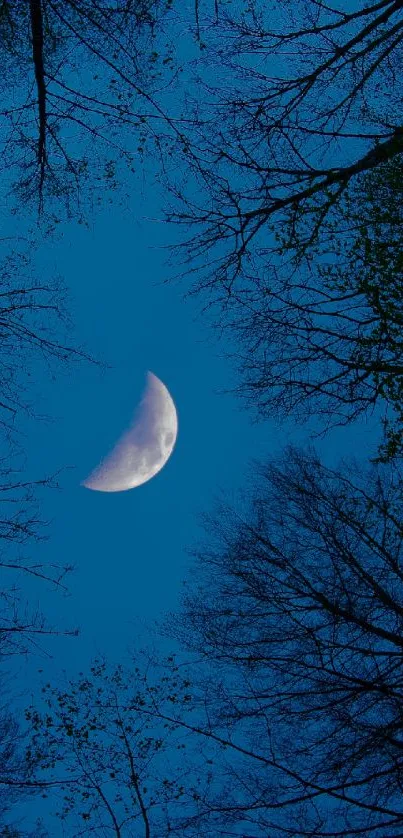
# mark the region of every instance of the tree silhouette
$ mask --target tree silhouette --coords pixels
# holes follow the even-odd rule
[[[401,697],[402,681],[402,494],[401,475],[395,470],[381,465],[366,472],[343,463],[340,471],[324,466],[314,454],[288,449],[281,459],[255,470],[254,486],[237,506],[222,505],[207,523],[208,542],[196,553],[195,579],[185,597],[185,616],[172,619],[176,636],[211,667],[207,699],[211,735],[226,739],[235,756],[224,783],[204,803],[205,817],[200,817],[199,833],[208,835],[214,817],[216,834],[222,835],[231,820],[243,835],[341,836],[401,835],[402,731]]]
[[[2,109],[3,135],[3,172],[10,171],[19,203],[34,203],[41,214],[46,210],[50,219],[59,220],[64,213],[77,215],[82,221],[86,217],[82,188],[89,179],[92,196],[116,185],[122,163],[132,169],[141,153],[148,131],[154,132],[152,121],[163,119],[163,112],[153,96],[154,89],[161,84],[162,71],[166,74],[173,58],[164,33],[160,52],[158,33],[172,1],[144,0],[99,3],[94,0],[32,0],[23,5],[3,0],[0,7],[1,54],[3,69]]]
[[[44,490],[57,484],[57,475],[44,475],[36,479],[27,476],[24,442],[21,432],[21,420],[26,418],[39,419],[34,382],[41,376],[53,376],[77,362],[90,360],[85,351],[72,345],[70,337],[71,327],[66,311],[63,287],[59,279],[37,280],[32,264],[32,250],[21,242],[13,242],[13,251],[4,240],[0,274],[1,287],[0,296],[0,434],[2,455],[0,461],[0,652],[2,656],[26,651],[38,642],[39,638],[49,630],[44,615],[30,603],[25,591],[24,578],[34,578],[63,590],[66,576],[72,567],[41,560],[37,545],[34,559],[29,556],[30,547],[46,539],[46,522],[40,512],[40,503]]]
[[[345,193],[333,221],[323,224],[322,245],[311,252],[303,268],[292,260],[285,270],[266,270],[259,274],[245,271],[245,284],[242,290],[233,293],[223,316],[226,326],[237,338],[238,351],[232,353],[240,374],[239,393],[256,414],[263,416],[305,418],[310,415],[320,417],[324,425],[349,422],[381,405],[391,412],[383,451],[385,456],[394,456],[401,451],[403,358],[402,353],[402,237],[403,155],[357,180]]]
[[[287,241],[299,258],[318,240],[323,222],[338,204],[349,184],[362,174],[392,159],[403,151],[398,74],[403,30],[403,13],[400,0],[372,1],[346,12],[312,0],[300,0],[296,3],[253,3],[223,12],[217,25],[206,29],[204,53],[207,66],[199,68],[198,86],[186,115],[194,128],[187,131],[188,158],[185,177],[171,178],[170,187],[174,198],[167,217],[191,232],[184,240],[184,262],[190,262],[192,273],[199,271],[198,288],[211,288],[214,298],[226,299],[242,282],[243,269],[248,270],[251,258],[260,257],[251,270],[260,270],[261,263],[275,264],[276,249],[273,233],[286,231]]]
[[[36,767],[32,759],[26,760],[26,749],[28,742],[27,730],[23,730],[16,717],[8,708],[6,698],[8,698],[4,689],[5,679],[3,670],[2,675],[3,689],[0,710],[0,758],[1,762],[0,779],[0,830],[3,838],[46,838],[47,834],[40,826],[26,830],[21,824],[22,818],[12,820],[11,814],[15,806],[22,803],[27,803],[41,791],[41,786],[36,784],[35,779]]]
[[[102,660],[95,661],[89,672],[56,685],[47,684],[44,688],[45,709],[34,706],[27,710],[27,718],[31,726],[32,738],[27,757],[41,764],[43,783],[50,782],[49,795],[53,792],[57,819],[65,824],[71,836],[108,832],[120,838],[135,834],[142,837],[181,835],[182,826],[177,823],[192,814],[203,791],[212,780],[211,774],[200,775],[199,768],[204,761],[193,748],[191,760],[188,756],[190,728],[186,729],[174,718],[168,719],[169,712],[182,714],[181,721],[188,717],[191,703],[190,683],[171,655],[167,660],[156,662],[146,653],[137,653],[133,664],[109,666]]]

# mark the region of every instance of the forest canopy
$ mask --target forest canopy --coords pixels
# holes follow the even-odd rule
[[[63,279],[35,270],[34,248],[49,249],[72,221],[88,226],[107,203],[116,214],[125,194],[133,195],[138,170],[160,201],[158,213],[170,237],[167,282],[180,278],[183,295],[199,295],[203,316],[231,360],[234,391],[255,420],[306,422],[307,433],[327,439],[327,450],[290,446],[274,457],[267,451],[243,479],[243,492],[228,494],[204,517],[205,536],[190,548],[191,563],[178,613],[163,617],[157,628],[164,655],[149,648],[110,663],[102,654],[79,675],[60,671],[21,707],[0,706],[0,832],[8,838],[45,838],[48,823],[24,826],[18,808],[28,799],[43,800],[45,819],[71,836],[189,838],[400,838],[403,833],[402,788],[403,454],[403,129],[401,92],[403,28],[403,0],[358,0],[350,4],[318,0],[283,0],[197,3],[187,9],[170,0],[0,0],[1,112],[3,207],[16,230],[2,242],[0,269],[0,504],[0,653],[3,666],[37,655],[47,635],[67,632],[47,619],[26,580],[64,594],[73,563],[44,558],[39,548],[48,533],[40,497],[57,486],[57,474],[32,476],[27,465],[23,421],[40,422],[32,383],[39,368],[52,380],[78,363],[92,363],[92,353],[75,341]],[[334,455],[332,429],[348,424],[358,440],[355,460]],[[377,423],[377,441],[366,449],[360,431],[369,419]],[[32,242],[23,244],[20,226],[29,225]]]

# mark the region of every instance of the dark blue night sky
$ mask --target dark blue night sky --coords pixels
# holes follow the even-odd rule
[[[181,198],[187,212],[190,205],[196,214],[201,206],[200,214],[204,212],[203,201],[205,201],[207,221],[189,226],[190,234],[202,231],[208,239],[211,229],[224,231],[221,239],[218,235],[215,249],[211,247],[211,258],[219,260],[233,246],[238,249],[240,296],[244,294],[240,307],[231,309],[228,305],[229,316],[237,316],[245,300],[252,310],[259,293],[262,294],[262,312],[258,309],[255,322],[263,321],[261,345],[263,346],[262,354],[267,350],[266,321],[261,313],[269,311],[271,304],[274,308],[273,323],[279,323],[287,306],[293,306],[292,317],[283,321],[286,325],[280,334],[279,345],[281,346],[281,334],[286,347],[284,355],[291,350],[286,346],[289,339],[288,324],[295,325],[296,342],[291,345],[297,354],[306,334],[314,333],[313,346],[316,326],[300,326],[296,312],[302,310],[307,323],[319,322],[318,333],[325,321],[322,331],[326,333],[327,323],[333,318],[340,323],[349,306],[344,303],[344,291],[349,299],[348,281],[339,287],[321,283],[323,277],[319,272],[312,280],[313,287],[316,281],[321,294],[324,286],[322,302],[305,303],[310,293],[308,273],[302,276],[299,286],[297,281],[294,289],[291,281],[283,285],[281,291],[272,290],[280,287],[275,281],[271,284],[270,270],[275,270],[268,257],[274,239],[266,240],[266,233],[273,218],[278,225],[278,209],[270,215],[270,200],[280,205],[286,190],[325,176],[327,169],[316,170],[309,164],[299,179],[300,170],[290,169],[289,154],[293,166],[296,166],[293,153],[299,164],[304,161],[293,145],[300,126],[297,117],[295,125],[289,128],[289,148],[283,136],[271,133],[274,124],[269,107],[261,104],[256,108],[254,85],[259,88],[274,81],[270,73],[275,72],[264,55],[264,49],[260,46],[259,26],[262,24],[253,15],[254,3],[245,4],[245,17],[239,18],[243,21],[251,19],[251,30],[242,34],[242,25],[239,24],[239,32],[235,32],[236,27],[227,31],[228,44],[237,43],[245,50],[245,64],[240,63],[239,77],[245,83],[245,101],[251,97],[247,108],[244,102],[229,105],[224,97],[231,97],[231,62],[239,59],[231,55],[231,50],[219,52],[221,26],[227,27],[226,5],[229,9],[231,2],[223,3],[223,19],[218,20],[218,4],[213,4],[206,18],[206,40],[211,37],[208,46],[213,51],[217,50],[217,62],[223,77],[215,79],[215,67],[208,65],[208,59],[203,58],[206,47],[199,33],[198,15],[202,13],[197,2],[194,10],[180,10],[173,19],[171,37],[179,39],[177,54],[174,56],[178,62],[178,75],[174,76],[171,89],[168,85],[165,91],[162,80],[165,73],[171,73],[171,56],[162,65],[161,75],[151,78],[156,89],[160,83],[162,89],[155,95],[175,116],[168,125],[162,120],[160,111],[153,111],[150,118],[135,114],[137,88],[133,86],[134,94],[129,85],[121,101],[127,95],[128,110],[124,111],[123,104],[104,105],[108,109],[105,119],[106,130],[112,130],[107,139],[106,147],[112,137],[114,142],[119,129],[123,133],[119,140],[123,149],[143,140],[134,139],[133,125],[136,125],[136,132],[146,130],[141,127],[149,118],[153,131],[169,135],[165,148],[161,140],[162,158],[168,169],[172,166],[172,170],[162,176],[160,161],[148,153],[153,144],[135,151],[136,170],[130,174],[130,164],[127,172],[122,162],[126,152],[121,152],[120,162],[117,164],[118,174],[124,171],[123,183],[108,191],[106,185],[114,176],[113,164],[108,164],[98,183],[104,183],[102,177],[105,176],[105,195],[101,194],[101,201],[94,188],[94,204],[91,195],[91,174],[89,194],[84,193],[84,215],[87,223],[81,223],[73,217],[66,217],[62,214],[51,231],[46,226],[50,216],[37,218],[30,205],[24,213],[22,200],[17,214],[8,213],[5,195],[8,196],[10,181],[7,171],[4,176],[2,217],[3,238],[24,236],[34,237],[36,250],[31,253],[34,275],[46,278],[59,276],[66,293],[66,309],[71,317],[71,323],[67,326],[68,344],[79,347],[87,357],[71,361],[62,369],[62,363],[56,373],[39,363],[31,371],[31,396],[40,419],[22,413],[19,419],[20,441],[25,452],[24,468],[27,480],[36,480],[53,474],[55,486],[39,490],[42,518],[47,522],[44,532],[47,538],[29,545],[29,559],[40,566],[58,564],[70,568],[61,587],[53,587],[50,583],[32,576],[22,576],[22,603],[25,599],[29,607],[26,612],[37,609],[38,615],[43,613],[50,628],[54,629],[54,633],[38,635],[37,647],[34,643],[30,654],[17,655],[5,661],[4,671],[8,673],[6,688],[12,692],[17,710],[25,723],[24,709],[43,703],[44,684],[66,684],[71,677],[73,680],[79,673],[87,672],[95,659],[105,657],[113,665],[122,661],[133,663],[133,650],[152,647],[167,654],[179,649],[180,632],[170,640],[168,614],[179,614],[186,586],[191,578],[195,560],[190,553],[202,542],[202,517],[214,508],[214,504],[222,496],[230,506],[257,470],[256,463],[270,460],[278,455],[290,444],[307,448],[313,445],[326,465],[336,466],[341,463],[344,469],[343,459],[355,458],[359,461],[370,461],[376,457],[381,433],[381,408],[379,407],[381,397],[386,397],[381,385],[376,396],[376,409],[371,414],[370,410],[356,422],[346,425],[333,427],[334,416],[325,416],[330,431],[323,433],[324,423],[318,413],[299,425],[293,417],[293,406],[286,420],[256,421],[252,410],[245,408],[245,403],[235,393],[237,386],[241,389],[236,363],[229,356],[243,351],[242,342],[237,343],[234,331],[229,328],[220,336],[214,324],[218,309],[208,306],[208,294],[193,294],[192,277],[187,276],[182,264],[176,261],[174,246],[184,242],[180,236],[188,233],[187,224],[177,225],[167,222],[171,197],[164,185],[171,184],[173,193],[179,184],[185,185]],[[178,412],[178,435],[172,455],[159,473],[143,485],[123,492],[90,491],[81,483],[110,451],[129,425],[146,387],[147,371],[152,371],[168,388]],[[345,156],[340,164],[338,143],[329,144],[329,156],[327,157],[327,132],[319,141],[315,132],[312,136],[309,134],[309,126],[302,129],[310,135],[306,141],[306,154],[309,161],[312,149],[323,149],[323,158],[318,151],[317,166],[329,167],[333,171],[324,194],[330,194],[338,176],[332,176],[336,170],[336,163],[347,166],[363,152],[361,148],[365,145],[362,137],[354,137],[354,128],[362,117],[364,124],[370,124],[370,117],[362,106],[364,116],[358,112],[351,111],[350,134],[346,132],[347,143],[339,142]],[[370,291],[359,287],[356,296],[365,302],[357,303],[357,308],[370,312],[361,332],[365,335],[361,346],[361,336],[349,338],[349,324],[345,328],[347,334],[342,350],[339,347],[337,334],[333,343],[331,337],[324,351],[324,368],[329,357],[329,368],[339,363],[342,368],[340,389],[344,386],[345,371],[349,367],[349,357],[346,362],[343,353],[349,352],[348,340],[350,339],[354,358],[358,358],[364,345],[362,368],[366,389],[365,353],[372,338],[368,339],[366,329],[372,318]],[[38,815],[44,818],[44,825],[49,831],[50,838],[70,838],[64,827],[54,816],[52,800],[42,801],[39,796],[22,805],[18,801],[15,811],[23,824],[25,819],[31,825]],[[207,114],[210,107],[196,99],[202,92],[205,97],[210,85],[222,85],[204,127],[206,137],[198,134],[199,126],[193,127],[193,135],[185,119],[183,124],[198,149],[193,158],[192,153],[179,132],[182,130],[180,113],[190,114],[193,105],[196,113],[199,105],[202,112],[202,104]],[[215,134],[212,140],[209,131],[213,125],[211,113],[220,113],[221,102],[217,102],[221,95],[231,116],[226,127],[213,124],[219,138],[217,148],[227,141],[231,152],[236,148],[236,154],[240,153],[236,165],[225,148],[217,157],[217,185],[213,177],[205,180],[207,199],[200,184],[204,183],[205,171],[202,166],[210,166],[214,172]],[[317,55],[325,53],[348,16],[347,13],[332,10],[315,0],[305,0],[314,15],[333,13],[338,22],[331,30],[325,47],[322,43]],[[301,411],[306,403],[303,401],[308,391],[310,397],[315,390],[312,380],[315,380],[316,370],[312,374],[313,362],[306,373],[302,361],[295,375],[302,377],[301,393],[305,386],[305,394],[295,399],[296,410],[302,404]],[[257,661],[264,660],[265,664],[271,657],[244,656],[243,635],[239,646],[241,647],[239,671],[246,671],[245,683],[253,685],[253,666]],[[77,85],[81,80],[84,88],[93,73],[93,66],[81,68],[79,59],[75,67],[73,63],[68,71]],[[227,272],[217,273],[221,293],[230,297],[233,287],[237,288],[238,274],[234,286],[232,286],[228,278],[233,265],[238,264],[235,257],[233,262],[229,259]],[[285,74],[293,63],[291,44],[288,41],[283,55],[278,58],[277,72]],[[235,598],[238,596],[236,585],[240,578],[246,587],[255,570],[249,571],[249,565],[243,577],[241,559],[234,559],[235,570],[231,568],[236,579]],[[319,193],[318,203],[322,199],[320,189],[301,199],[301,206],[308,207],[306,218],[310,221],[316,211],[312,207]],[[276,13],[269,22],[274,29],[283,23],[282,14],[287,6],[293,19],[293,4],[278,4]],[[96,102],[98,106],[104,80],[98,74],[92,76],[94,87],[90,89],[97,94],[88,98],[88,102]],[[264,573],[271,568],[268,558],[260,579],[256,570],[255,606],[265,585]],[[285,560],[279,559],[279,576],[284,572],[284,590],[294,586],[294,578],[290,581],[289,568]],[[340,311],[321,321],[322,312],[320,306],[333,305],[333,291],[338,305],[340,299]],[[191,248],[189,257],[190,272],[194,270],[194,275],[203,277],[203,270],[196,270],[197,261],[203,252],[203,246],[198,250],[195,248],[194,264]],[[221,612],[222,604],[217,605],[218,622],[224,613],[228,620],[228,637],[233,629],[231,620],[234,613],[226,605]],[[318,261],[323,257],[323,265],[331,264],[331,258],[327,261],[328,254],[338,253],[337,248],[326,250],[334,232],[330,234],[322,252],[319,252]],[[56,110],[55,125],[60,116],[60,124],[66,125],[61,119],[69,118],[69,100]],[[337,520],[333,530],[334,540],[329,537],[329,555],[337,554],[339,531],[337,530]],[[120,83],[124,90],[125,78],[117,73],[118,80],[116,89],[112,86],[117,80],[112,77],[107,94],[112,99]],[[384,371],[379,372],[375,360],[372,366],[368,363],[368,378],[372,384]],[[325,818],[317,832],[298,832],[298,835],[341,835],[341,832],[325,832]],[[284,385],[285,396],[279,412],[284,408],[284,414],[287,413],[287,399],[295,397],[292,387],[287,391],[288,381]],[[284,264],[299,234],[294,229],[294,243],[283,250],[279,247],[279,259],[284,257]],[[259,763],[254,776],[251,770],[251,787],[257,776],[264,787],[266,779]],[[77,120],[77,113],[86,115],[81,101],[70,104],[74,118]],[[298,201],[290,204],[301,229],[306,220],[302,210],[302,223],[296,214],[301,210]],[[302,123],[307,119],[304,108],[309,107],[309,98],[302,98],[301,111],[297,114]],[[249,543],[245,534],[249,534],[248,522],[242,531],[244,537],[239,554],[244,548],[248,558]],[[310,39],[314,40],[318,34],[309,30],[301,55],[306,55]],[[306,618],[306,635],[310,630],[313,636],[317,628],[314,624],[317,611],[312,618],[312,628],[309,622],[311,614]],[[335,74],[334,90],[329,86],[333,95],[338,84],[347,85],[346,79]],[[311,252],[305,262],[301,259],[298,269],[301,269],[302,262],[307,270],[311,270],[313,258]],[[167,35],[167,42],[158,48],[170,55],[171,45],[168,43],[168,34],[162,31],[163,41]],[[156,52],[147,67],[147,73],[162,59]],[[96,131],[89,129],[89,146],[97,146]],[[253,266],[264,266],[262,276],[255,282]],[[269,613],[268,624],[273,628],[275,609],[271,613],[272,600],[267,607]],[[380,333],[386,345],[389,338],[384,322],[381,323]],[[267,779],[267,798],[271,807],[274,791]],[[287,760],[294,744],[287,739],[284,750]],[[252,835],[236,832],[220,832],[221,835],[239,835],[242,838],[252,838]],[[31,28],[38,3],[30,2]],[[371,498],[366,509],[368,519],[375,514]],[[328,671],[332,669],[338,653],[330,653]],[[60,326],[60,334],[55,336],[62,342],[66,339],[65,326]],[[150,106],[148,97],[143,97],[141,104],[145,113]],[[277,154],[283,153],[283,169],[277,168]],[[351,540],[355,549],[355,536],[358,543],[362,533],[358,528]],[[267,754],[272,747],[271,730],[268,727]],[[245,797],[249,791],[247,784],[249,778],[241,777],[239,788],[241,788],[245,778]],[[63,4],[57,1],[57,22],[63,19],[60,17]],[[260,125],[260,136],[255,148],[255,125]],[[355,385],[349,379],[350,395],[344,399],[347,406]],[[341,175],[340,182],[348,193],[347,186],[351,187],[347,175],[344,182]],[[294,793],[292,781],[287,777],[287,793]],[[352,316],[353,332],[362,313]],[[308,810],[317,791],[307,794]],[[177,156],[170,157],[166,149],[179,148]],[[99,51],[90,52],[95,69]],[[304,593],[301,595],[301,614],[308,598]],[[240,11],[244,4],[234,3],[231,12]],[[74,149],[79,159],[83,152],[84,144]],[[239,619],[240,636],[244,630],[243,613]],[[245,730],[249,736],[249,706],[245,718],[247,719]],[[59,127],[54,131],[56,158]],[[225,656],[220,660],[220,651],[217,652],[217,673]],[[203,701],[194,707],[194,718],[196,719]],[[379,8],[392,6],[391,0],[379,3]],[[167,13],[167,19],[170,20],[171,4],[168,2],[164,14]],[[67,86],[63,88],[60,102],[68,91],[68,96],[72,95]],[[30,41],[34,56],[38,44],[34,40]],[[308,563],[316,548],[307,549]],[[277,510],[283,527],[283,506]],[[293,592],[298,600],[300,589],[296,583]],[[248,816],[260,807],[252,803]],[[248,40],[258,46],[255,56]],[[275,554],[275,535],[269,545]],[[360,357],[355,368],[354,362],[350,365],[354,369],[360,371]],[[326,385],[330,382],[329,390],[333,385],[332,370]],[[259,722],[266,718],[263,711],[261,715],[256,711]],[[312,730],[319,724],[313,714]],[[333,205],[328,204],[329,217],[332,218]],[[297,302],[290,304],[295,288]],[[257,643],[266,644],[268,638],[257,639]],[[74,19],[75,4],[71,3],[72,20]],[[106,74],[110,72],[109,64],[103,65]],[[390,342],[398,344],[395,332]],[[318,598],[326,594],[326,583]],[[354,26],[361,26],[361,18],[354,22]],[[210,249],[206,246],[206,259],[210,257]],[[205,590],[206,602],[210,594],[208,587]],[[236,692],[234,706],[238,698],[241,705],[242,700]],[[187,183],[187,170],[184,167],[189,164],[189,179]],[[360,231],[363,241],[368,231]],[[209,699],[207,688],[205,706],[207,708]],[[228,692],[232,675],[229,668]],[[255,237],[249,236],[250,231],[255,228]],[[105,728],[93,726],[97,733]],[[253,730],[250,739],[260,734]],[[192,773],[197,774],[197,759]],[[270,43],[271,34],[266,34],[267,43]],[[250,161],[255,153],[256,159],[252,166]],[[87,4],[82,5],[88,18]],[[378,308],[373,318],[377,324]],[[109,775],[114,781],[115,774],[108,775],[106,782],[109,782]],[[315,80],[311,85],[316,96]],[[344,592],[348,601],[348,584]],[[273,636],[278,632],[277,625],[274,626]],[[300,652],[296,644],[296,661]],[[218,714],[218,731],[222,720]],[[184,33],[183,40],[178,38],[178,33]],[[205,75],[203,79],[197,77],[198,72]],[[297,838],[297,832],[290,834],[291,838]],[[296,513],[295,522],[302,524]],[[320,567],[317,574],[321,586]],[[245,620],[246,634],[250,627]],[[243,129],[245,134],[245,147],[243,147]],[[280,730],[279,741],[286,726]],[[245,649],[249,643],[249,637],[246,637]],[[94,838],[99,834],[94,826]],[[298,624],[299,610],[294,622]],[[68,24],[69,38],[72,24]],[[183,76],[181,64],[186,67]],[[250,70],[254,70],[255,74],[248,76]],[[229,588],[223,588],[226,597]],[[264,831],[252,834],[266,835]],[[15,838],[5,832],[6,838]],[[262,686],[263,699],[267,698]],[[57,760],[49,769],[54,770]],[[238,594],[242,609],[242,596]],[[114,122],[116,112],[120,117]],[[290,371],[290,381],[295,370]],[[235,563],[239,560],[241,571]],[[279,642],[277,635],[273,646]],[[357,327],[357,334],[361,328],[361,323]],[[273,838],[281,833],[273,832]],[[388,838],[384,832],[380,838]],[[81,43],[76,54],[83,48]],[[251,625],[255,616],[252,611]],[[274,174],[273,184],[269,178]],[[305,615],[300,618],[302,626]],[[242,766],[243,752],[239,763]],[[332,357],[333,346],[337,346]],[[296,731],[296,737],[300,735],[300,730]],[[290,555],[295,543],[291,544]],[[245,830],[243,821],[240,829]],[[123,40],[125,33],[119,33]],[[276,47],[271,46],[275,55]],[[316,684],[314,675],[311,682]],[[335,50],[335,55],[343,52]],[[289,210],[281,207],[281,212]],[[394,308],[388,301],[390,310]],[[288,638],[291,647],[293,640]],[[250,712],[251,720],[253,718],[253,711]],[[358,620],[359,629],[363,628]],[[227,756],[224,754],[222,765]],[[267,398],[267,404],[270,403],[270,397]],[[205,664],[201,653],[201,662]],[[267,822],[271,817],[271,808]],[[125,119],[119,120],[126,113]],[[222,742],[216,737],[221,747]],[[152,838],[161,837],[153,834]],[[305,4],[296,3],[298,7]],[[315,534],[320,538],[321,532]],[[189,162],[194,166],[192,171]],[[387,270],[382,262],[386,275]],[[38,838],[36,835],[27,838]],[[81,110],[73,110],[80,106]],[[54,207],[58,199],[54,199]],[[348,243],[348,235],[344,236]],[[247,240],[244,251],[243,244]],[[268,349],[267,357],[271,357]],[[267,547],[267,555],[271,554]],[[245,707],[249,697],[245,699]],[[211,835],[203,832],[203,836]],[[340,190],[340,196],[345,194]],[[209,740],[207,750],[211,745]],[[0,788],[0,803],[1,803],[1,788]],[[286,712],[281,721],[287,716]]]
[[[55,626],[79,627],[80,636],[45,641],[53,656],[40,661],[45,673],[59,668],[61,660],[66,671],[84,667],[93,655],[101,652],[118,660],[133,642],[141,646],[150,626],[167,612],[177,609],[190,562],[186,549],[196,544],[200,534],[198,515],[209,509],[221,491],[229,498],[243,482],[251,459],[275,455],[287,442],[313,442],[331,463],[376,442],[375,421],[338,429],[324,439],[315,437],[316,424],[296,426],[292,421],[279,425],[274,422],[254,423],[235,397],[226,393],[234,379],[230,361],[222,357],[232,346],[215,340],[197,299],[184,299],[185,285],[164,283],[170,272],[163,247],[175,232],[161,223],[143,219],[162,216],[156,194],[151,202],[134,203],[130,212],[112,208],[98,214],[90,230],[71,226],[46,255],[46,264],[58,267],[69,290],[76,339],[89,353],[110,365],[106,370],[83,362],[55,381],[38,381],[44,410],[56,418],[52,423],[33,423],[27,428],[30,466],[34,474],[61,472],[58,479],[61,490],[44,493],[44,511],[49,523],[49,540],[37,548],[49,560],[56,555],[59,563],[75,565],[76,571],[66,579],[69,596],[40,592],[40,603]],[[144,389],[148,368],[168,386],[177,407],[179,426],[177,442],[170,460],[156,477],[139,488],[114,494],[88,491],[79,483],[115,443],[128,424]],[[30,672],[34,662],[26,662]]]
[[[57,418],[52,423],[35,423],[27,429],[31,471],[50,473],[63,469],[59,477],[60,490],[44,495],[46,517],[51,519],[48,542],[38,548],[50,557],[56,555],[60,563],[75,564],[76,570],[69,583],[71,595],[62,601],[56,592],[46,603],[46,610],[59,625],[62,612],[66,626],[80,626],[79,639],[56,639],[57,648],[63,647],[63,667],[74,669],[100,650],[117,658],[124,654],[128,643],[138,639],[137,620],[151,621],[176,607],[189,560],[184,551],[198,536],[197,516],[221,489],[228,491],[240,483],[249,458],[277,448],[280,443],[279,430],[274,425],[252,426],[248,414],[241,411],[235,398],[218,392],[228,387],[230,367],[197,312],[197,305],[183,299],[184,288],[163,283],[168,271],[163,250],[157,248],[168,235],[163,225],[141,220],[144,207],[134,208],[131,215],[114,210],[100,214],[90,231],[72,227],[52,249],[52,259],[62,272],[71,295],[77,341],[93,355],[111,365],[104,369],[82,363],[56,381],[38,381],[44,409]],[[128,424],[143,392],[148,368],[167,385],[177,406],[179,429],[175,450],[163,470],[152,480],[134,490],[113,494],[88,491],[79,483],[115,443]],[[147,214],[158,215],[158,204],[154,201]],[[58,666],[58,660],[46,661],[40,666]]]

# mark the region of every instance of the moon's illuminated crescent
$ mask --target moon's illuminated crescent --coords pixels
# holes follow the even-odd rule
[[[178,426],[175,405],[166,387],[156,376],[149,372],[146,389],[131,426],[123,435],[113,449],[100,464],[81,484],[88,489],[106,492],[115,492],[127,490],[139,486],[154,477],[163,467],[171,455],[176,439]]]

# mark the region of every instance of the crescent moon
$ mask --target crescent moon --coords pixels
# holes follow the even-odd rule
[[[167,387],[153,373],[148,372],[147,385],[131,426],[122,436],[112,450],[81,484],[88,489],[105,492],[116,492],[128,490],[141,485],[151,479],[163,468],[170,456],[176,441],[178,425],[176,408]]]

